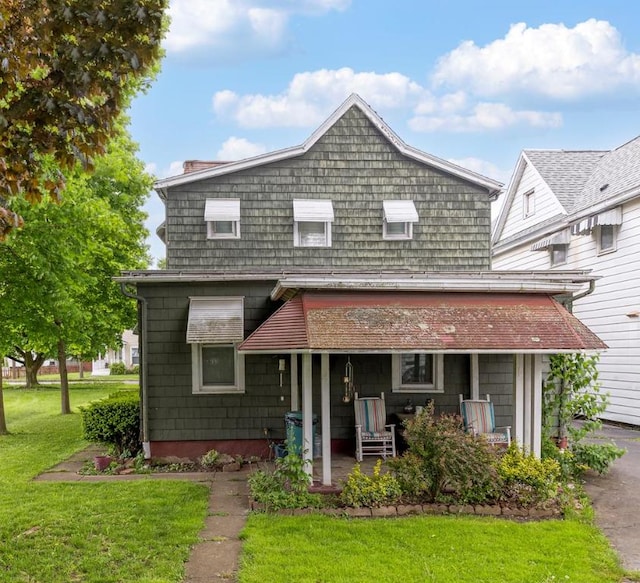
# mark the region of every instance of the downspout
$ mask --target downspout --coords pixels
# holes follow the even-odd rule
[[[139,353],[141,366],[140,367],[141,418],[141,438],[145,460],[151,458],[148,424],[148,395],[147,378],[148,368],[146,354],[147,356],[147,300],[143,297],[127,291],[125,282],[121,282],[121,292],[127,297],[137,300],[140,312],[140,329],[139,334],[140,342]]]
[[[573,313],[573,306],[574,302],[587,296],[591,294],[595,291],[596,284],[594,279],[589,280],[589,288],[585,291],[576,295],[572,295],[565,297],[560,300],[560,303],[566,307],[570,313]]]

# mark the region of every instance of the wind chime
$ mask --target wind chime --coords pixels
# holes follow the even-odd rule
[[[350,361],[350,357],[348,357],[343,378],[344,388],[344,394],[342,399],[345,404],[350,402],[353,398],[354,394],[354,377],[353,366]]]

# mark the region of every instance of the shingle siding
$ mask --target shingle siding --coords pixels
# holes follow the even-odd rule
[[[403,156],[357,107],[352,107],[302,156],[171,188],[166,200],[167,250],[167,266],[171,269],[188,269],[307,268],[446,270],[477,270],[489,268],[490,201],[486,190]],[[293,246],[293,198],[323,198],[332,200],[335,216],[332,226],[332,246],[328,248],[306,248]],[[204,216],[205,199],[216,197],[241,199],[241,238],[230,240],[207,240]],[[420,219],[414,226],[413,241],[389,241],[382,238],[382,202],[385,198],[414,200]]]

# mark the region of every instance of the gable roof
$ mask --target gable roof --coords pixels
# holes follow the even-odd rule
[[[156,181],[154,188],[163,200],[166,195],[166,189],[176,186],[235,172],[303,155],[352,107],[358,107],[372,123],[401,154],[486,189],[493,196],[497,196],[502,185],[501,183],[448,161],[424,152],[406,144],[359,95],[354,93],[349,96],[331,115],[303,144],[234,162],[202,169]]]

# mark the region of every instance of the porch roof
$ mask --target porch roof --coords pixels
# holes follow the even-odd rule
[[[549,295],[537,293],[500,293],[368,292],[348,291],[344,292],[304,291],[286,302],[239,346],[240,352],[407,352],[418,351],[441,352],[528,352],[547,353],[603,350],[607,346],[580,321]]]

